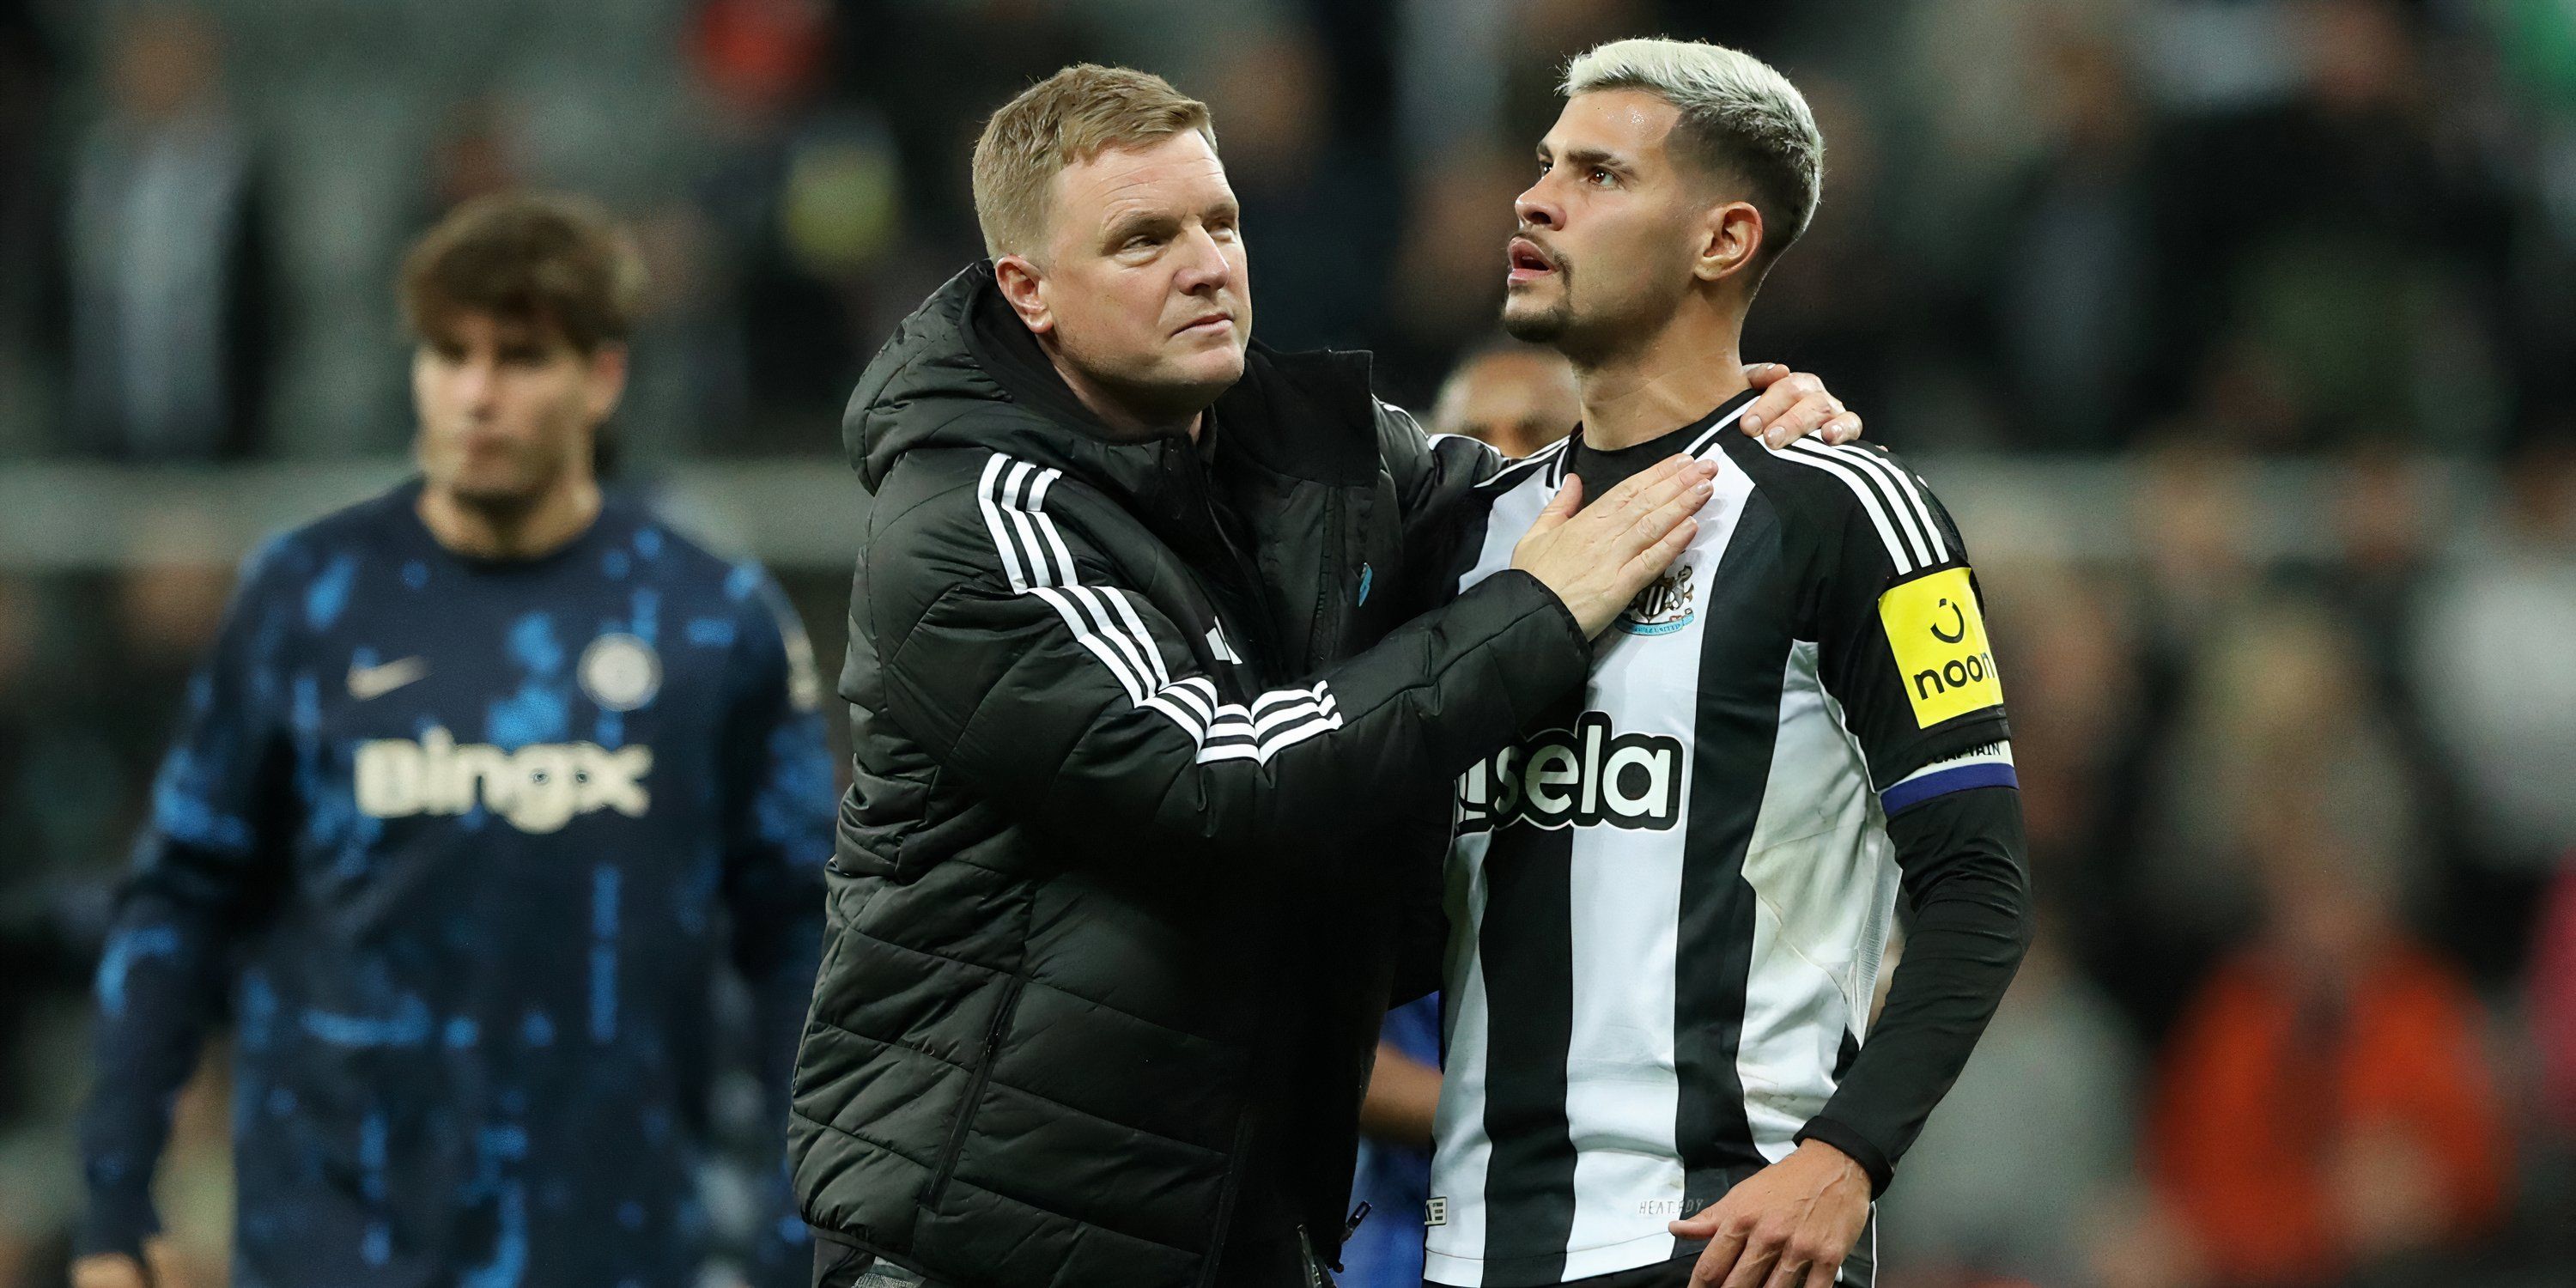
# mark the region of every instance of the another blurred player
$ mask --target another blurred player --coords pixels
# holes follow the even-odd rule
[[[755,996],[758,1063],[776,1125],[814,972],[833,793],[808,647],[780,595],[757,566],[722,562],[600,486],[592,467],[595,437],[620,398],[638,266],[623,236],[586,205],[504,196],[462,207],[415,247],[404,269],[422,478],[275,540],[252,559],[167,764],[99,972],[98,1083],[82,1129],[90,1205],[74,1276],[80,1288],[143,1284],[142,1246],[158,1227],[149,1191],[173,1099],[217,1018],[233,1018],[237,1203],[234,1285],[696,1285],[710,1225],[696,1193],[711,1072],[713,971],[728,954]],[[802,1283],[808,1259],[780,1169],[753,1277]]]
[[[1871,1283],[1870,1203],[1964,1063],[2016,968],[2030,931],[2021,817],[1999,684],[1959,533],[1919,479],[1881,451],[1798,442],[1772,447],[1734,431],[1752,401],[1738,349],[1743,320],[1765,271],[1806,225],[1816,206],[1823,146],[1804,99],[1778,72],[1743,54],[1704,44],[1640,39],[1610,44],[1574,60],[1564,112],[1539,147],[1539,176],[1519,200],[1504,324],[1518,338],[1551,344],[1573,361],[1583,424],[1565,444],[1508,467],[1479,486],[1453,566],[1462,591],[1498,571],[1533,523],[1681,451],[1722,465],[1691,545],[1601,639],[1586,690],[1460,779],[1450,890],[1447,1056],[1428,1209],[1427,1278],[1442,1285],[1517,1288],[1582,1281],[1600,1288],[1806,1288]],[[1900,894],[1913,911],[1904,957],[1876,1023],[1869,1010]]]
[[[1507,458],[1524,458],[1565,438],[1583,412],[1573,370],[1563,355],[1546,347],[1500,339],[1465,356],[1442,385],[1433,410],[1430,432],[1463,434],[1486,443]]]

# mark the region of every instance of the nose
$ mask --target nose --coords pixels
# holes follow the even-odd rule
[[[1176,274],[1176,286],[1185,294],[1211,294],[1225,285],[1230,274],[1230,265],[1214,236],[1202,225],[1193,224],[1183,235],[1183,244]]]
[[[1560,229],[1564,222],[1562,208],[1543,194],[1546,181],[1544,176],[1517,197],[1514,203],[1515,212],[1522,227]]]
[[[475,356],[460,364],[456,372],[454,388],[459,401],[465,409],[478,415],[486,414],[496,405],[499,376],[499,364],[487,357]]]

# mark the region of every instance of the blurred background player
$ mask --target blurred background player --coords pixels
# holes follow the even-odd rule
[[[780,1096],[813,976],[833,793],[808,645],[762,570],[716,558],[600,484],[592,466],[599,433],[620,399],[640,267],[623,233],[585,203],[503,195],[466,204],[416,244],[401,274],[402,305],[413,332],[418,479],[274,540],[251,560],[162,773],[98,973],[97,1083],[81,1129],[89,1205],[73,1279],[82,1288],[140,1284],[158,1220],[149,1191],[177,1092],[219,1019],[234,1024],[235,1284],[699,1284],[708,1222],[697,1192],[711,1073],[729,1053],[757,1060],[764,1089]],[[750,986],[755,1051],[724,1053],[711,1036],[717,966],[728,958]],[[800,1281],[806,1253],[775,1166],[770,1231],[752,1272],[761,1283]]]
[[[1430,432],[1463,434],[1487,443],[1508,459],[1525,457],[1564,438],[1582,414],[1572,367],[1561,354],[1545,347],[1499,338],[1467,354],[1440,387],[1429,426]]]

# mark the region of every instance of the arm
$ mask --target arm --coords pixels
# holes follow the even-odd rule
[[[1825,1107],[1798,1132],[1799,1148],[1675,1230],[1711,1240],[1693,1283],[1821,1288],[1831,1282],[1868,1218],[1870,1204],[1966,1062],[2016,970],[2032,933],[2020,811],[2000,687],[1977,593],[1956,528],[1919,480],[1882,456],[1855,464],[1846,455],[1844,467],[1893,505],[1881,512],[1855,500],[1814,548],[1810,612],[1823,684],[1839,704],[1879,792],[1913,920],[1885,1009]]]
[[[785,1167],[783,1128],[796,1048],[813,991],[823,926],[823,864],[832,847],[834,779],[821,720],[820,687],[803,627],[773,581],[746,564],[731,585],[740,591],[721,753],[724,854],[721,891],[728,911],[731,961],[746,983],[752,1002],[754,1061],[777,1164],[761,1174],[769,1217],[753,1245],[749,1279],[756,1285],[802,1285],[811,1278],[810,1256]]]
[[[269,556],[245,578],[211,656],[192,683],[181,730],[159,773],[133,870],[120,892],[96,978],[95,1084],[78,1126],[87,1202],[75,1249],[92,1281],[126,1257],[139,1261],[144,1240],[161,1229],[149,1188],[170,1128],[172,1101],[195,1067],[204,1037],[224,1008],[232,945],[284,877],[286,866],[274,819],[284,787],[284,737],[276,718],[276,648],[289,623],[289,598],[272,592],[277,564],[295,562],[290,552]]]
[[[1962,1069],[2027,950],[2032,925],[2018,788],[1986,785],[1944,794],[1906,810],[1889,821],[1912,917],[1885,1009],[1830,1102],[1797,1137],[1829,1144],[1862,1165],[1875,1193],[1884,1191],[1898,1162]]]
[[[1392,1042],[1381,1042],[1377,1049],[1371,1078],[1359,1113],[1362,1133],[1381,1142],[1417,1149],[1427,1148],[1432,1144],[1434,1122],[1441,1083],[1441,1071],[1406,1054]]]
[[[2018,968],[2033,930],[2020,803],[2001,688],[1982,615],[1982,601],[1955,525],[1919,480],[1882,455],[1877,477],[1902,491],[1925,526],[1930,568],[1898,562],[1915,548],[1899,516],[1893,543],[1859,512],[1849,514],[1818,606],[1820,661],[1827,687],[1842,704],[1878,785],[1912,920],[1885,1008],[1827,1107],[1799,1135],[1846,1153],[1868,1172],[1873,1193],[1883,1190],[1929,1113],[1954,1082]]]
[[[1517,565],[1310,681],[1232,704],[1195,663],[1194,641],[1129,585],[1089,537],[1086,522],[1121,522],[1099,498],[994,456],[975,494],[920,506],[870,545],[866,620],[879,659],[886,710],[931,756],[1014,811],[1046,818],[1110,854],[1133,855],[1136,832],[1293,853],[1318,840],[1358,834],[1508,739],[1545,704],[1580,682],[1590,659],[1586,640],[1688,542],[1706,470],[1679,457],[1575,516],[1572,489],[1522,543]]]

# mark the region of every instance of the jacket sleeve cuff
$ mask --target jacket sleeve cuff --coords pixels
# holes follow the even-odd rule
[[[146,1238],[161,1233],[161,1225],[149,1193],[104,1193],[93,1190],[74,1234],[74,1257],[119,1253],[141,1259]]]
[[[1843,1153],[1861,1166],[1871,1180],[1873,1199],[1883,1195],[1892,1178],[1893,1163],[1883,1151],[1852,1127],[1831,1118],[1819,1117],[1809,1121],[1793,1138],[1799,1143],[1815,1139]]]
[[[1518,569],[1507,569],[1490,576],[1466,593],[1470,596],[1502,597],[1514,606],[1518,620],[1534,624],[1538,629],[1526,638],[1549,646],[1532,650],[1530,660],[1553,668],[1529,677],[1551,700],[1564,690],[1582,682],[1592,666],[1591,642],[1561,598],[1533,575]]]

